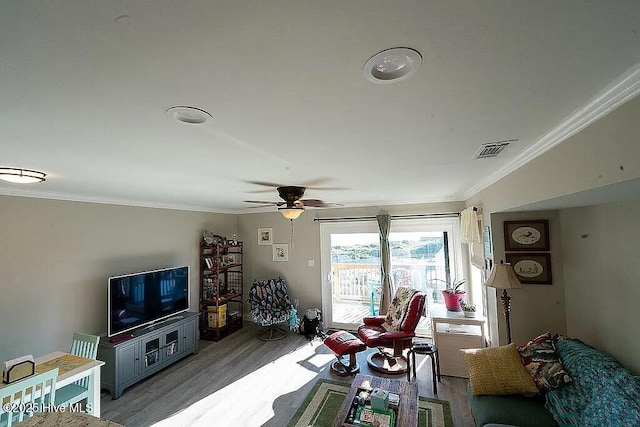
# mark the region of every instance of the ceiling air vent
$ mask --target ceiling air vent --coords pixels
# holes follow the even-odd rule
[[[505,149],[509,146],[511,142],[517,141],[517,139],[508,140],[482,144],[479,149],[474,158],[478,159],[496,157]]]

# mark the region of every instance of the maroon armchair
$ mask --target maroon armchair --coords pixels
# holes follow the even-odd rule
[[[389,374],[404,374],[407,369],[407,358],[402,354],[404,350],[412,346],[412,339],[415,335],[415,330],[423,313],[425,298],[423,293],[409,287],[399,287],[390,305],[386,316],[364,317],[364,324],[358,328],[358,335],[367,347],[377,347],[379,352],[370,354],[367,360],[368,364],[372,369]]]

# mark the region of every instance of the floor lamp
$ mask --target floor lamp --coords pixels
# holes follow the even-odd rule
[[[510,317],[510,303],[511,297],[507,294],[507,289],[512,289],[523,288],[523,286],[517,277],[510,263],[505,264],[501,260],[500,264],[495,264],[488,279],[484,284],[485,286],[503,290],[501,298],[503,306],[503,311],[506,319],[507,335],[508,344],[511,343]]]

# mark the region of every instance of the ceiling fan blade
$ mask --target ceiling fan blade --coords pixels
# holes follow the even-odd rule
[[[349,190],[349,188],[343,187],[330,187],[322,185],[323,184],[331,181],[331,178],[320,178],[313,180],[309,181],[303,184],[307,189],[320,190]]]
[[[249,191],[245,191],[245,193],[256,194],[261,193],[263,194],[268,193],[272,193],[273,189],[264,189],[262,190],[257,190]]]
[[[308,188],[313,188],[328,182],[331,181],[331,178],[323,177],[325,178],[319,178],[308,181],[303,185],[307,187]]]
[[[309,189],[323,191],[338,191],[351,190],[351,188],[343,187],[306,187]]]
[[[343,205],[336,203],[325,202],[321,200],[315,199],[302,199],[297,202],[300,202],[303,206],[314,207],[338,207]]]
[[[247,203],[260,204],[268,206],[278,206],[282,204],[282,202],[264,201],[245,200],[244,202]]]
[[[271,187],[276,188],[282,186],[282,184],[268,182],[260,181],[246,181],[247,183],[252,184],[263,186]]]
[[[339,191],[344,190],[349,190],[349,188],[343,187],[332,187],[320,186],[322,183],[330,181],[330,178],[322,178],[318,179],[312,180],[302,184],[300,186],[308,189],[319,190]],[[246,181],[246,183],[267,187],[271,188],[265,189],[248,191],[247,193],[266,193],[270,192],[274,188],[285,187],[285,185],[275,183],[260,181]]]

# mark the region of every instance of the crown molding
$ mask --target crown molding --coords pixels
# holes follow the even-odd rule
[[[512,161],[486,178],[480,181],[464,193],[464,198],[467,199],[493,184],[579,132],[635,97],[640,93],[640,64],[636,64],[593,98],[584,106],[576,110],[559,124],[528,147]]]
[[[235,214],[235,211],[196,205],[144,202],[126,199],[116,199],[74,194],[73,195],[61,193],[20,190],[9,188],[0,188],[0,195],[43,199],[76,202],[102,204],[124,206],[148,208],[174,210],[211,213],[228,214]]]
[[[256,209],[249,211],[245,208],[233,209],[222,209],[196,205],[144,202],[127,199],[106,198],[87,195],[58,193],[9,188],[0,188],[0,196],[12,196],[86,203],[90,203],[125,206],[185,211],[240,215],[245,214],[272,212],[278,212],[277,210],[273,211],[271,207],[267,207]],[[369,207],[414,205],[419,204],[451,203],[464,202],[460,197],[451,197],[449,198],[416,200],[407,202],[398,201],[392,202],[366,202],[351,204],[333,208],[334,209]]]

